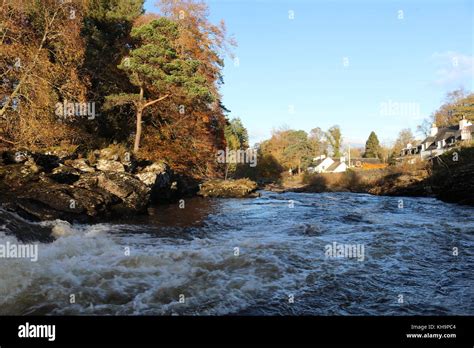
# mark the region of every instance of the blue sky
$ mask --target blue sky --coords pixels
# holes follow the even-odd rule
[[[363,144],[373,129],[382,142],[389,143],[395,139],[400,129],[409,127],[414,131],[423,118],[428,116],[442,103],[447,92],[462,86],[469,91],[474,91],[473,75],[474,19],[472,0],[413,0],[407,1],[359,0],[297,0],[293,1],[257,0],[210,0],[211,21],[225,19],[228,31],[239,42],[235,52],[238,62],[227,57],[224,72],[225,83],[221,90],[225,106],[232,111],[229,117],[240,117],[249,131],[251,144],[269,138],[272,130],[283,126],[308,131],[318,126],[324,130],[335,124],[340,125],[346,143]],[[146,0],[146,11],[156,12],[155,0]]]

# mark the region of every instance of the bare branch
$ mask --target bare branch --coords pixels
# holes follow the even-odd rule
[[[156,103],[161,101],[169,97],[171,95],[169,94],[166,95],[161,97],[157,99],[144,104],[143,107],[143,109],[149,106],[156,104]]]

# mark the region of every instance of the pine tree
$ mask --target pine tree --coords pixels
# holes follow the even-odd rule
[[[367,142],[366,140],[365,152],[363,156],[365,158],[380,158],[380,144],[377,136],[374,131],[372,131],[369,136]]]
[[[177,41],[179,37],[178,24],[166,18],[160,18],[149,23],[133,29],[131,35],[137,44],[135,48],[131,50],[130,55],[123,60],[119,67],[126,72],[132,84],[140,89],[138,94],[117,94],[106,97],[107,106],[115,106],[132,103],[136,110],[136,130],[134,146],[134,152],[139,151],[142,128],[142,120],[144,111],[149,107],[173,95],[179,96],[189,101],[197,99],[210,103],[213,99],[204,76],[198,73],[200,62],[191,58],[179,56],[177,52]]]

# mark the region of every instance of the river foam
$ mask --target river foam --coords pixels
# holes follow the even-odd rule
[[[471,208],[452,205],[429,199],[406,199],[404,211],[397,210],[398,198],[348,194],[264,194],[261,199],[216,200],[218,209],[208,213],[203,209],[200,224],[189,226],[158,226],[153,222],[136,224],[70,224],[61,220],[39,223],[28,222],[11,213],[0,210],[0,242],[21,243],[16,237],[24,230],[48,229],[56,239],[52,242],[39,244],[38,262],[22,259],[0,259],[0,314],[51,314],[136,315],[319,314],[472,314],[473,303],[474,227]],[[366,254],[362,262],[346,258],[325,258],[325,246],[335,242],[342,244],[362,244]],[[458,248],[459,256],[453,256],[453,247]],[[405,302],[400,305],[398,295],[403,295]],[[162,220],[158,212],[154,219]],[[289,201],[296,202],[291,209]]]

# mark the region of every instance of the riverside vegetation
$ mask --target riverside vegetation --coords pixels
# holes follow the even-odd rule
[[[151,204],[173,201],[196,194],[205,197],[256,197],[257,181],[260,188],[316,192],[335,191],[364,192],[379,195],[435,196],[447,201],[472,204],[472,149],[459,149],[459,161],[451,161],[448,153],[426,165],[398,166],[363,172],[350,170],[343,174],[313,175],[304,174],[290,180],[283,174],[289,170],[305,171],[316,154],[342,156],[345,150],[341,128],[335,125],[324,131],[317,127],[308,134],[301,130],[279,129],[257,147],[255,163],[219,163],[215,155],[225,150],[244,152],[250,149],[247,131],[239,118],[229,119],[229,112],[223,104],[219,89],[223,81],[224,56],[231,55],[236,41],[227,34],[224,22],[215,25],[209,21],[207,7],[203,2],[163,0],[157,2],[162,14],[144,14],[144,0],[83,1],[29,0],[21,2],[6,0],[0,8],[0,77],[0,201],[9,209],[35,220],[63,219],[68,220],[87,220],[120,215],[145,213]],[[462,116],[472,120],[473,95],[460,90],[448,94],[447,101],[420,127],[426,129],[426,122],[434,121],[441,125],[454,124]],[[402,130],[393,148],[381,145],[375,132],[371,132],[365,149],[350,149],[351,154],[392,162],[401,147],[415,139],[409,130]]]
[[[388,167],[383,169],[364,170],[350,169],[343,173],[337,173],[305,174],[293,177],[284,177],[277,185],[271,184],[266,187],[272,191],[314,192],[344,192],[367,193],[375,195],[423,197],[435,197],[447,202],[452,202],[469,205],[474,205],[474,175],[474,147],[462,147],[450,151],[429,161]]]

